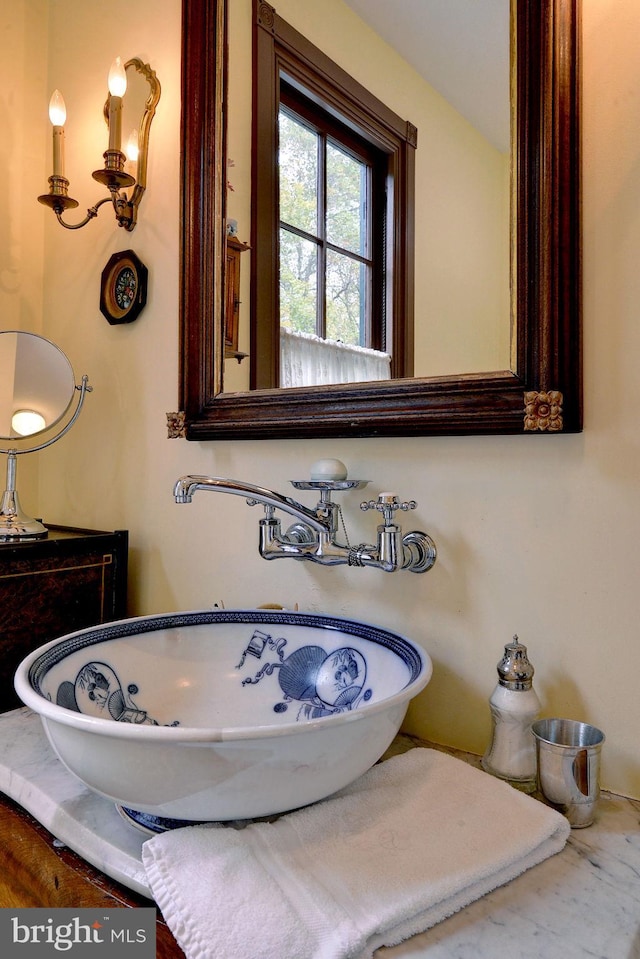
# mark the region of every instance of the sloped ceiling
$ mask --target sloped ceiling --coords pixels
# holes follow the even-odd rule
[[[491,142],[502,151],[508,151],[509,144],[509,0],[387,0],[345,0],[348,6],[392,46],[435,88]]]

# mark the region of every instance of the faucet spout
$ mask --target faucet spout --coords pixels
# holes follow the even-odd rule
[[[274,491],[245,482],[226,478],[197,475],[187,475],[179,478],[174,487],[174,498],[177,503],[190,503],[195,492],[199,490],[208,490],[243,496],[249,505],[260,503],[266,507],[281,509],[309,526],[319,534],[327,534],[331,532],[330,523],[313,511],[293,499],[282,495]]]

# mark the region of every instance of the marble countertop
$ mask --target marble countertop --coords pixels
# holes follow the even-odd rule
[[[603,959],[640,959],[640,802],[604,792],[595,824],[583,830],[573,830],[564,850],[472,904],[444,922],[398,946],[377,951],[379,959],[492,959],[503,955],[511,959],[580,959],[587,956]],[[147,837],[122,819],[113,803],[93,793],[69,773],[51,751],[39,718],[23,707],[0,715],[0,790],[21,805],[59,840],[101,871],[139,894],[150,896],[141,859],[141,847]]]

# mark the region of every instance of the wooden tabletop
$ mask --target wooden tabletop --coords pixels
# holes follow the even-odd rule
[[[49,832],[12,800],[0,792],[0,907],[75,907],[132,908],[153,906],[153,902],[118,884],[91,866],[64,845],[60,845]],[[184,959],[184,955],[159,912],[156,927],[156,959]]]

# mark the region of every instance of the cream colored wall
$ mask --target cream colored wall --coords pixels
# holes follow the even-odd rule
[[[3,187],[0,193],[0,328],[39,331],[42,321],[42,250],[44,226],[40,206],[35,199],[38,194],[47,191],[41,145],[30,121],[34,114],[46,117],[48,104],[46,77],[47,51],[47,0],[16,0],[11,4],[3,5],[0,15],[0,122],[2,126],[0,141],[0,171]]]
[[[0,180],[2,187],[0,191],[0,330],[22,329],[42,333],[44,221],[35,196],[48,190],[39,135],[40,124],[30,122],[34,115],[46,117],[48,102],[46,78],[48,35],[48,0],[16,0],[0,9]],[[22,507],[28,514],[37,507],[38,457],[30,455],[18,457],[17,482]],[[5,457],[0,457],[0,480],[4,489]],[[0,447],[8,445],[0,439]]]
[[[279,14],[386,104],[417,127],[416,180],[415,375],[428,376],[507,369],[509,365],[509,155],[498,151],[340,0],[282,0],[275,5]],[[250,240],[251,32],[251,0],[233,0],[229,7],[230,38],[228,148],[235,165],[228,173],[235,190],[228,195],[229,215],[238,220],[240,239]],[[242,261],[243,283],[239,349],[248,352],[249,294],[248,290],[249,252]],[[248,388],[248,364],[227,361],[224,388],[229,391]]]
[[[92,117],[101,109],[107,67],[115,53],[147,57],[161,77],[163,92],[152,134],[149,187],[134,234],[117,231],[108,211],[79,234],[63,232],[46,213],[45,328],[70,355],[77,373],[89,372],[95,390],[73,431],[42,457],[41,509],[52,521],[101,528],[128,527],[131,538],[131,614],[204,607],[222,599],[228,607],[275,601],[364,618],[398,629],[422,642],[434,658],[434,679],[411,707],[407,728],[433,739],[482,752],[490,731],[488,703],[503,646],[516,631],[529,647],[544,712],[592,721],[605,731],[603,785],[640,798],[638,588],[640,543],[638,410],[640,401],[638,304],[640,300],[640,111],[640,69],[635,40],[640,33],[640,6],[633,0],[584,3],[584,218],[585,432],[579,435],[193,443],[166,439],[164,413],[177,407],[179,156],[179,18],[176,0],[145,0],[148,22],[138,45],[119,45],[128,5],[114,0],[98,25],[83,0],[58,0],[48,81],[63,87],[69,109]],[[262,561],[256,551],[258,511],[239,498],[200,494],[189,507],[173,504],[171,485],[181,473],[200,472],[243,478],[292,493],[287,480],[305,475],[312,460],[324,454],[343,458],[353,475],[371,479],[371,492],[389,488],[420,503],[408,521],[433,533],[440,551],[436,568],[424,576]],[[132,326],[109,327],[98,311],[99,275],[111,252],[132,246],[150,270],[149,304]],[[103,146],[103,129],[91,144],[83,142],[81,126],[67,144],[83,164],[76,183],[89,202],[97,197],[89,176]],[[359,493],[342,497],[352,540],[371,539],[374,521],[358,509]]]

